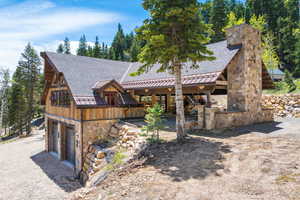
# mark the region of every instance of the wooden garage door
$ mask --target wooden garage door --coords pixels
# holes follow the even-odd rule
[[[58,126],[57,122],[53,122],[52,126],[51,141],[51,151],[57,153],[58,153]]]
[[[66,160],[68,161],[74,165],[75,165],[75,131],[73,127],[66,127]]]

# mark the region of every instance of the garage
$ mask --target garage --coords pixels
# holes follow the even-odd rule
[[[53,123],[52,126],[52,132],[50,136],[50,142],[51,140],[50,146],[51,144],[51,148],[50,150],[55,153],[58,153],[58,134],[59,136],[58,131],[58,123],[56,122],[51,122]]]
[[[74,127],[66,127],[66,147],[65,145],[66,149],[65,148],[66,152],[66,160],[71,163],[71,164],[75,166],[75,132]]]

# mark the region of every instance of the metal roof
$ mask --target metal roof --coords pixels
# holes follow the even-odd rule
[[[136,89],[153,88],[170,87],[174,87],[175,83],[175,78],[173,77],[174,78],[156,79],[141,81],[133,81],[121,84],[126,89]],[[187,85],[202,84],[214,83],[222,72],[214,72],[210,73],[204,74],[185,76],[182,79],[182,81],[183,85]]]
[[[232,59],[237,53],[241,46],[234,48],[227,48],[227,40],[207,45],[208,49],[212,51],[216,59],[212,61],[204,61],[196,64],[199,66],[196,70],[191,68],[192,63],[186,63],[183,67],[182,73],[183,77],[186,76],[193,75],[206,74],[210,73],[223,71]],[[156,72],[160,66],[159,64],[153,66],[152,70],[147,73],[137,76],[132,77],[130,74],[137,71],[142,64],[140,63],[134,63],[129,69],[126,73],[125,79],[121,82],[122,85],[128,82],[134,81],[142,81],[156,79],[174,78],[174,75],[167,72],[162,72],[158,73]]]
[[[102,59],[80,56],[61,54],[49,52],[42,53],[44,54],[59,72],[63,73],[77,105],[97,105],[101,106],[106,104],[103,99],[95,96],[93,89],[100,88],[109,83],[109,81],[114,80],[126,89],[143,88],[148,88],[171,87],[175,85],[174,77],[175,76],[167,72],[159,73],[156,72],[160,65],[155,65],[150,72],[141,75],[133,77],[129,75],[137,70],[142,64],[138,63],[125,62]],[[200,68],[192,69],[190,67],[193,63],[185,63],[182,72],[184,85],[203,84],[212,83],[216,81],[219,76],[239,50],[241,47],[232,48],[228,48],[226,40],[220,42],[207,45],[208,49],[211,50],[216,58],[214,61],[205,61],[198,64]],[[135,104],[137,103],[125,95],[127,94],[121,94],[124,96],[125,102]]]

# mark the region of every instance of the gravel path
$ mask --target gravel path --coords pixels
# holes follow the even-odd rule
[[[75,191],[76,189],[80,188],[80,184],[72,178],[72,170],[60,162],[51,155],[44,152],[44,146],[43,131],[36,131],[33,135],[27,138],[19,139],[13,142],[2,144],[0,144],[0,200],[61,200],[69,197],[71,192]]]

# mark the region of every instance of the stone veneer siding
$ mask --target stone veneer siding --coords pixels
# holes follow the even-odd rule
[[[261,35],[259,31],[246,24],[241,25],[233,27],[226,31],[227,36],[228,46],[242,45],[242,47],[237,55],[230,64],[227,69],[228,71],[228,111],[240,111],[259,112],[261,109],[262,81],[262,69],[261,48]]]
[[[108,139],[111,128],[117,121],[118,120],[102,120],[98,121],[87,121],[83,122],[83,131],[84,129],[83,138],[83,157],[85,158],[86,155],[88,151],[88,147],[98,141],[104,140],[104,141]]]
[[[198,108],[198,113],[200,113],[198,117],[199,127],[203,126],[208,130],[234,127],[253,124],[256,123],[273,121],[273,110],[262,110],[261,102],[262,96],[262,80],[261,35],[259,31],[244,23],[243,25],[235,26],[227,30],[226,34],[227,38],[228,46],[230,48],[237,46],[242,46],[238,53],[229,64],[227,68],[227,78],[228,82],[227,95],[227,112],[221,112],[216,108],[205,108],[203,113],[203,108]]]

